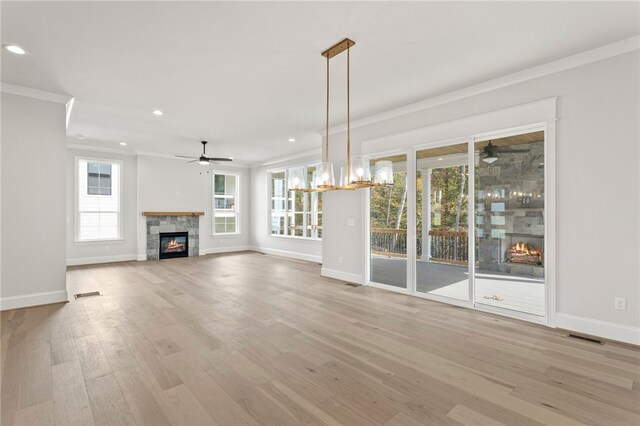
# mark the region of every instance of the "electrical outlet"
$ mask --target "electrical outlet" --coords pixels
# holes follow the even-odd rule
[[[615,309],[618,310],[626,310],[626,299],[624,298],[615,298]]]
[[[343,262],[343,257],[339,257],[339,263],[342,264]]]

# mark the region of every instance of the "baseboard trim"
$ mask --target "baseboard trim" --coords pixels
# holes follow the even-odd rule
[[[322,257],[320,256],[294,252],[287,251],[268,248],[255,246],[252,246],[247,249],[252,250],[261,253],[289,258],[306,261],[317,263],[322,263]]]
[[[363,285],[363,279],[362,275],[331,269],[326,268],[322,267],[321,270],[321,276],[331,278],[348,282]]]
[[[242,246],[238,246],[220,247],[210,248],[204,249],[200,251],[200,255],[213,254],[225,253],[232,252],[251,251],[252,247],[248,245],[244,245]]]
[[[556,317],[556,327],[559,328],[582,333],[594,336],[627,343],[635,345],[640,345],[640,328],[626,325],[597,320],[589,318],[577,316],[569,314],[558,313]]]
[[[100,257],[77,258],[67,259],[66,264],[68,266],[72,266],[85,265],[106,263],[139,260],[139,256],[135,254],[130,254],[128,255],[100,256]]]
[[[0,309],[1,311],[49,304],[67,302],[68,300],[68,295],[66,290],[62,290],[60,291],[46,292],[29,294],[17,296],[6,297],[0,298]]]

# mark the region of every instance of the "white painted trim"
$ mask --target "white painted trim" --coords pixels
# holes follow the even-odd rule
[[[115,148],[101,147],[97,147],[79,144],[73,143],[67,143],[66,146],[67,149],[71,149],[87,151],[96,152],[103,152],[131,156],[136,156],[136,153],[134,151],[122,149]]]
[[[128,254],[126,255],[121,255],[103,256],[95,257],[77,258],[73,258],[67,259],[66,264],[68,266],[86,265],[128,261],[134,261],[138,259],[138,255],[134,254]]]
[[[619,341],[636,345],[640,345],[640,328],[622,324],[614,323],[562,313],[556,314],[556,326],[559,328],[613,340]]]
[[[362,142],[362,154],[369,157],[374,156],[390,155],[384,148],[392,145],[397,150],[402,147],[408,148],[415,147],[421,149],[443,146],[443,141],[455,140],[473,135],[476,141],[494,138],[498,135],[506,135],[522,133],[536,126],[540,127],[541,123],[556,120],[556,110],[557,96],[524,104],[517,105],[437,123],[422,127],[403,131],[367,140]],[[496,131],[495,129],[506,129]]]
[[[34,306],[65,302],[68,302],[68,295],[66,290],[56,291],[27,294],[18,296],[4,297],[0,299],[0,310],[4,311],[5,310],[16,309]]]
[[[66,108],[65,128],[68,128],[69,123],[74,104],[76,98],[72,98],[65,104]]]
[[[4,93],[37,99],[52,102],[66,104],[72,100],[73,96],[59,94],[40,90],[22,86],[5,83],[0,83],[0,91]]]
[[[317,157],[322,158],[322,149],[309,150],[311,151],[302,152],[282,157],[274,158],[261,162],[251,165],[252,168],[274,165],[285,163],[290,161],[308,157],[319,156]],[[316,162],[320,162],[323,160],[319,160]],[[308,166],[308,163],[303,164]],[[284,165],[280,167],[285,167]]]
[[[322,267],[321,270],[321,276],[335,279],[348,282],[363,285],[363,279],[362,275],[326,268]]]
[[[294,259],[307,261],[317,263],[322,263],[322,257],[320,256],[294,252],[281,250],[262,247],[255,246],[251,246],[249,249],[257,252],[272,255],[290,258]]]
[[[537,78],[585,65],[640,49],[640,35],[623,40],[573,55],[551,62],[491,80],[442,95],[430,98],[414,103],[373,115],[351,122],[351,130],[382,121],[416,112],[502,88]],[[333,127],[330,134],[346,131],[346,123]],[[322,135],[326,129],[323,129],[317,132]]]
[[[240,246],[222,247],[209,248],[200,250],[200,255],[212,254],[227,253],[234,252],[249,251],[253,250],[252,246],[248,245],[244,245]]]
[[[145,254],[138,254],[136,259],[134,260],[141,261],[147,261],[147,255]]]

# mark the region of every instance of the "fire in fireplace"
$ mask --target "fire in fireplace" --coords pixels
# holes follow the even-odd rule
[[[530,265],[542,265],[542,252],[529,243],[519,242],[507,250],[506,255],[506,262]]]
[[[160,233],[160,243],[159,258],[162,259],[180,257],[188,257],[188,232],[176,232],[174,233]]]

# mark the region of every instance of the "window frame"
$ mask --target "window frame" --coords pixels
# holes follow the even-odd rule
[[[122,215],[123,213],[124,161],[110,158],[103,158],[87,156],[74,156],[74,178],[73,182],[74,200],[74,206],[73,223],[74,227],[73,242],[75,244],[113,242],[124,241],[124,236]],[[79,165],[80,161],[85,161],[88,163],[105,163],[113,165],[116,164],[119,166],[118,205],[117,218],[117,238],[80,239],[80,218],[79,193],[80,189],[79,184]],[[113,192],[113,167],[111,176],[112,184],[112,194]],[[87,194],[88,196],[97,197],[102,195]]]
[[[322,237],[317,235],[323,231],[317,228],[310,230],[310,236],[303,235],[299,236],[295,235],[295,229],[291,229],[291,218],[295,218],[295,214],[302,214],[303,220],[303,229],[306,229],[309,224],[308,215],[313,223],[312,196],[320,197],[321,193],[302,192],[303,211],[298,211],[290,208],[290,202],[292,199],[295,207],[295,198],[291,196],[291,192],[288,187],[288,168],[283,168],[279,169],[267,170],[267,201],[268,205],[267,224],[267,235],[276,238],[288,238],[305,241],[322,241]],[[285,196],[283,196],[284,202],[284,234],[272,234],[273,214],[273,174],[284,173]],[[322,216],[322,211],[317,211],[316,223]],[[301,167],[305,167],[305,175],[307,168],[316,166],[314,164],[307,164]]]
[[[211,235],[214,237],[224,237],[241,235],[240,210],[241,212],[240,193],[240,174],[236,172],[218,170],[216,171],[212,171],[212,176],[211,181],[212,185],[211,192],[211,210],[212,214],[211,225]],[[229,209],[216,209],[215,179],[216,175],[232,176],[236,179],[234,199],[234,207],[233,211],[235,215],[235,232],[230,232],[218,233],[215,229],[216,210],[221,211],[229,212]],[[229,197],[226,193],[223,197]]]

